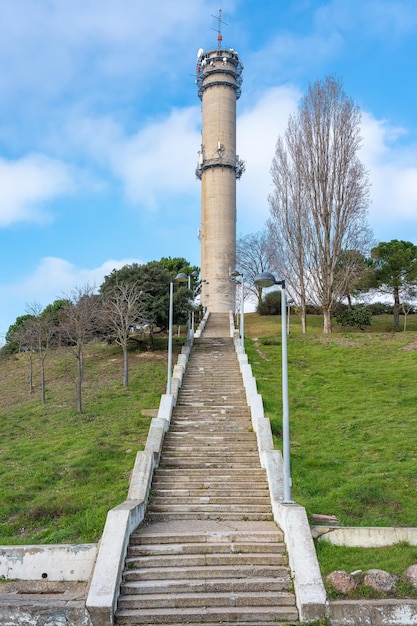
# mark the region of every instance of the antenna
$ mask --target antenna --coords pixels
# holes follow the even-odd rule
[[[217,27],[215,28],[212,27],[213,31],[214,30],[218,33],[217,37],[218,43],[218,48],[220,49],[221,48],[222,40],[222,35],[221,28],[222,24],[226,25],[227,27],[227,22],[223,22],[222,17],[222,9],[219,9],[219,13],[218,17],[217,17],[213,15],[211,17],[217,20]]]

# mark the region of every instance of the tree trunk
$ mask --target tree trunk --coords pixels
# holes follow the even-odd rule
[[[129,378],[128,357],[128,352],[127,345],[123,345],[123,357],[124,367],[123,382],[124,387],[128,387]]]
[[[78,371],[76,391],[77,401],[77,410],[80,415],[82,412],[82,389],[83,367],[83,358],[82,347],[79,347],[78,352]]]
[[[32,393],[33,391],[33,364],[32,353],[30,353],[29,364],[29,392]]]
[[[300,319],[301,317],[301,326],[302,334],[306,334],[307,328],[307,320],[306,309],[305,304],[301,306]]]
[[[46,403],[46,394],[45,375],[45,366],[44,357],[41,357],[41,403],[44,404]]]
[[[399,293],[399,289],[398,287],[394,287],[394,326],[395,328],[399,328],[400,324],[400,306]]]
[[[332,323],[331,310],[328,308],[324,308],[326,309],[323,309],[324,320],[323,331],[324,334],[331,334],[332,332]]]

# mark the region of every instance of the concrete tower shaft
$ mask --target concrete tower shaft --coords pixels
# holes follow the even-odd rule
[[[230,280],[230,271],[234,269],[236,258],[236,178],[240,178],[244,169],[243,163],[236,154],[236,102],[239,97],[242,78],[242,65],[235,50],[224,50],[219,48],[205,53],[200,49],[197,62],[197,78],[198,94],[202,101],[202,141],[196,173],[202,182],[201,257],[201,275],[207,282],[203,283],[202,304],[214,312],[226,312],[234,309],[235,295],[234,285]]]

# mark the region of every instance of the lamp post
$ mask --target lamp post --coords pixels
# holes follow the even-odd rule
[[[242,273],[238,272],[238,270],[234,270],[231,274],[232,277],[237,278],[239,275],[241,278],[241,297],[240,318],[240,333],[242,349],[244,352],[244,278]]]
[[[288,365],[287,342],[286,315],[286,301],[285,280],[276,281],[274,275],[268,272],[263,272],[255,277],[254,282],[258,287],[265,288],[275,285],[279,285],[281,289],[281,320],[282,342],[282,394],[283,426],[283,480],[284,484],[283,503],[292,503],[291,494],[290,452],[289,417],[288,386]]]
[[[287,334],[290,334],[290,309],[292,304],[294,304],[294,300],[290,298],[289,300],[287,297]]]
[[[171,383],[172,379],[172,345],[173,323],[173,285],[174,281],[179,282],[187,282],[187,274],[179,273],[175,278],[170,280],[169,299],[169,314],[168,345],[167,386],[167,394],[171,394],[172,387]]]
[[[187,339],[190,339],[191,337],[194,333],[194,289],[193,292],[193,308],[192,315],[189,311],[188,320],[187,335]],[[191,290],[191,278],[192,276],[195,280],[198,276],[199,272],[195,270],[188,275],[188,289]]]

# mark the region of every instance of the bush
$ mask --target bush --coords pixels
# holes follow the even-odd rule
[[[366,306],[366,310],[370,311],[373,315],[393,314],[393,305],[390,304],[385,302],[374,302],[367,305]]]
[[[372,312],[367,309],[363,308],[355,308],[343,311],[338,315],[336,317],[336,321],[343,326],[347,326],[356,327],[362,330],[367,326],[371,325]]]
[[[260,305],[258,305],[257,312],[261,315],[281,315],[281,291],[275,290],[266,294]]]

